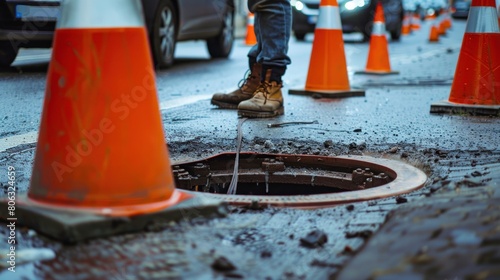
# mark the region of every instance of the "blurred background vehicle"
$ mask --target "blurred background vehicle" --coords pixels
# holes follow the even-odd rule
[[[448,8],[448,0],[403,0],[403,6],[405,11],[418,14],[421,20],[429,18],[433,18],[438,16],[441,14],[442,10]]]
[[[343,33],[351,33],[358,32],[363,34],[363,40],[369,40],[371,33],[377,0],[338,0],[339,10],[342,26]],[[319,12],[319,6],[320,0],[292,0],[293,12],[293,18],[292,29],[297,40],[303,40],[308,33],[313,33]],[[399,40],[401,33],[402,22],[404,14],[402,0],[382,0],[386,24],[386,29],[390,34],[392,40]]]
[[[142,0],[145,21],[149,36],[152,56],[155,64],[159,69],[173,65],[176,42],[191,40],[206,40],[208,52],[212,58],[223,58],[228,57],[232,49],[234,37],[234,0]],[[56,23],[60,16],[60,0],[42,0],[38,1],[16,0],[0,0],[0,66],[9,66],[15,59],[20,48],[51,48]]]
[[[451,7],[452,12],[451,14],[453,18],[468,18],[468,16],[471,4],[471,0],[454,0],[454,1]]]

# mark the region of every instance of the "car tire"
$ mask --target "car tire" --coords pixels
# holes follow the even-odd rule
[[[208,52],[212,58],[227,58],[231,52],[233,44],[234,38],[234,6],[229,1],[224,12],[223,17],[222,27],[220,32],[217,36],[210,38],[206,40]]]
[[[304,41],[306,36],[306,33],[296,32],[294,32],[294,35],[297,41]]]
[[[18,53],[18,49],[17,47],[12,45],[12,43],[8,41],[4,42],[0,42],[0,67],[9,67],[15,59]]]
[[[172,66],[174,62],[174,56],[176,43],[177,25],[177,14],[173,3],[169,0],[163,0],[159,2],[153,21],[152,40],[152,53],[155,65],[158,68],[166,68]]]

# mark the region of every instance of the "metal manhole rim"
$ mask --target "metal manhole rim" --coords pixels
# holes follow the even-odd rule
[[[240,206],[248,205],[256,202],[261,205],[269,205],[281,207],[299,208],[303,209],[328,207],[350,203],[365,201],[400,195],[422,188],[427,180],[427,175],[419,169],[411,165],[398,160],[382,158],[376,158],[367,156],[345,155],[341,156],[328,157],[343,160],[357,161],[377,165],[381,165],[391,170],[397,174],[396,178],[392,181],[381,186],[368,189],[336,193],[301,195],[275,195],[271,196],[261,195],[235,195],[219,194],[182,190],[182,191],[204,197],[223,201],[231,205]],[[312,156],[310,155],[280,155],[283,156]],[[262,155],[278,155],[276,154],[269,154],[255,153]]]

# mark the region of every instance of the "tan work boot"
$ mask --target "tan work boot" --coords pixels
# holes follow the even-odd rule
[[[275,81],[269,81],[271,70],[269,69],[266,73],[266,78],[257,89],[251,99],[241,102],[238,106],[238,115],[242,117],[259,118],[273,117],[284,114],[283,100],[281,88],[282,88],[282,84]]]
[[[247,100],[252,98],[253,94],[260,84],[261,82],[261,70],[262,66],[258,63],[254,63],[250,72],[244,80],[243,78],[240,82],[239,88],[227,94],[223,93],[215,93],[211,100],[211,104],[226,109],[236,109],[241,101]]]

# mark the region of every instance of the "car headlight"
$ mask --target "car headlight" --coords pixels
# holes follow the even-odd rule
[[[364,6],[369,4],[370,2],[370,0],[350,0],[352,1],[347,1],[344,5],[345,9],[350,10],[355,10],[353,9],[364,7]]]
[[[291,2],[291,4],[294,8],[295,7],[296,10],[300,11],[304,8],[304,4],[301,1],[293,0]]]

